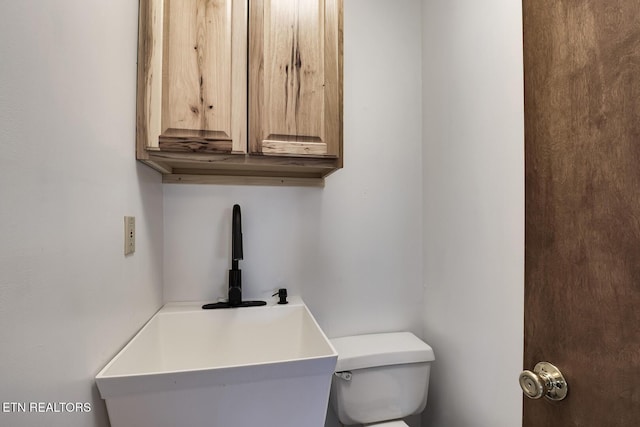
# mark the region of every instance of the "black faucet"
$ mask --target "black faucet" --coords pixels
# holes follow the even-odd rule
[[[238,261],[243,259],[242,235],[241,216],[240,206],[236,204],[233,206],[232,217],[232,267],[229,273],[228,304],[233,307],[239,306],[242,301],[242,292],[241,288],[242,284],[241,275],[241,271],[239,268]]]
[[[261,306],[266,305],[266,301],[242,301],[242,288],[241,271],[239,268],[239,260],[243,259],[242,233],[241,216],[241,210],[239,204],[234,204],[232,214],[232,267],[229,271],[228,301],[202,305],[202,309],[231,308],[238,307]]]

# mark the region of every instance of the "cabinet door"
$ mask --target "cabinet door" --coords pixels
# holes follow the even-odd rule
[[[250,4],[249,25],[249,152],[271,155],[311,157],[341,157],[342,133],[342,0],[252,0]]]
[[[247,1],[229,0],[141,0],[140,11],[139,65],[138,84],[138,157],[145,150],[201,152],[246,152],[246,87]]]

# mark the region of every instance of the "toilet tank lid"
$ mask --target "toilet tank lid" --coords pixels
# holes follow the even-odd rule
[[[349,370],[391,365],[410,363],[429,362],[435,359],[433,350],[430,346],[409,332],[394,332],[351,336],[336,338],[330,340],[338,354],[336,369],[337,372]]]

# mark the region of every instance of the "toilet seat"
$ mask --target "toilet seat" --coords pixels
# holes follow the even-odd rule
[[[401,420],[395,420],[391,421],[386,421],[378,423],[370,424],[366,424],[363,426],[368,427],[409,427],[406,423]]]

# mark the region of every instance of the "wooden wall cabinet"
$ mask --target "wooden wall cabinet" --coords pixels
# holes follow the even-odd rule
[[[137,112],[137,158],[163,173],[165,182],[259,184],[282,185],[323,185],[324,177],[342,166],[342,0],[140,0]]]

